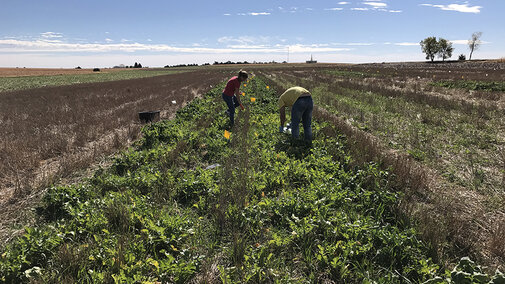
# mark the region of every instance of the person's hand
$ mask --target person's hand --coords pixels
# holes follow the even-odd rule
[[[279,126],[279,133],[283,133],[284,131],[284,127],[283,126]]]

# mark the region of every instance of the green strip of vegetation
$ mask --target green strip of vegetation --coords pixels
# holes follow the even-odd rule
[[[310,80],[303,80],[303,85],[310,86],[316,103],[333,113],[348,119],[353,125],[378,137],[387,145],[394,149],[399,149],[403,150],[417,160],[435,169],[449,181],[465,187],[479,190],[489,195],[491,200],[496,198],[503,190],[503,179],[505,175],[503,168],[504,156],[495,154],[501,152],[499,136],[500,130],[504,127],[501,111],[493,111],[476,108],[470,111],[466,111],[455,109],[449,110],[435,106],[410,101],[408,98],[383,96],[375,93],[358,90],[342,88],[335,90],[331,89],[327,83]],[[276,79],[286,87],[293,83],[281,78]]]
[[[0,77],[0,92],[20,90],[37,88],[49,86],[54,86],[69,85],[83,83],[90,83],[123,80],[150,77],[184,72],[186,71],[174,70],[155,70],[131,69],[133,70],[128,70],[105,72],[99,72],[90,74],[68,75],[42,76],[7,77]]]
[[[74,186],[51,187],[37,210],[40,226],[25,229],[24,235],[0,250],[0,281],[8,283],[40,282],[45,283],[79,282],[84,283],[177,283],[219,281],[226,283],[317,283],[328,282],[351,283],[417,283],[433,278],[443,272],[427,255],[428,248],[418,239],[415,230],[405,225],[395,209],[400,196],[391,186],[389,174],[371,163],[359,167],[351,166],[352,159],[347,153],[345,140],[328,123],[313,121],[315,139],[310,146],[278,132],[277,95],[260,80],[254,77],[243,91],[257,100],[246,104],[246,110],[238,115],[230,140],[224,137],[228,122],[220,96],[223,85],[219,86],[178,112],[175,119],[144,126],[142,139],[132,148],[117,157],[110,168],[98,170],[88,181]]]
[[[381,75],[367,72],[349,71],[345,70],[329,70],[323,72],[337,77],[354,78],[363,78],[376,77]]]
[[[505,82],[486,82],[482,81],[460,80],[455,81],[440,81],[431,83],[432,85],[441,87],[452,88],[457,88],[471,90],[489,91],[498,92],[505,92]]]

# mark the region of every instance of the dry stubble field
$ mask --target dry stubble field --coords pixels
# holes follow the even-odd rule
[[[52,68],[0,68],[0,77],[9,77],[32,76],[40,76],[63,75],[72,75],[85,74],[89,74],[93,73],[93,69],[74,69]],[[120,69],[107,69],[107,73],[108,72],[120,71]]]

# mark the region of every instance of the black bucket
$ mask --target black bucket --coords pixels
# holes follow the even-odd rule
[[[159,119],[160,113],[159,109],[158,111],[149,111],[139,112],[138,115],[141,122],[146,123],[154,121]]]

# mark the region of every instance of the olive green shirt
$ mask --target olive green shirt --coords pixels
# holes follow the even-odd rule
[[[310,95],[309,91],[302,87],[296,86],[297,87],[292,87],[286,90],[280,97],[278,103],[279,104],[279,108],[286,107],[291,107],[296,101],[299,97],[305,94],[309,94]]]

